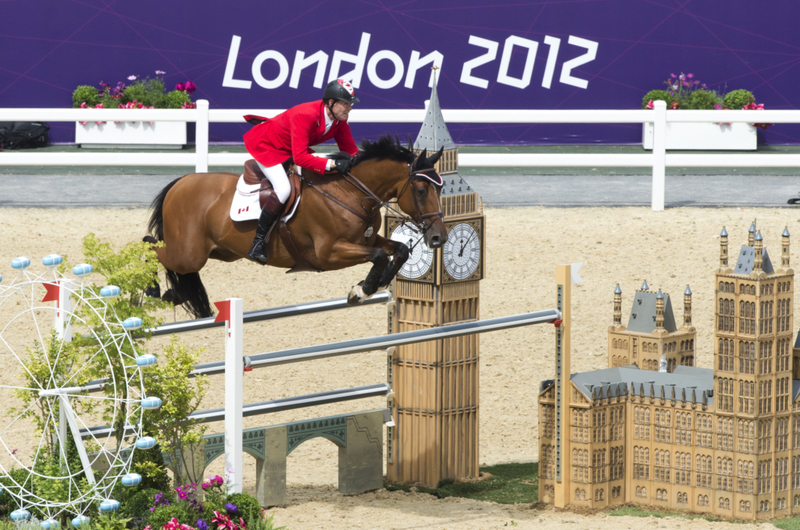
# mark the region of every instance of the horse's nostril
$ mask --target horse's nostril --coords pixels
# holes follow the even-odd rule
[[[431,246],[435,248],[439,247],[441,245],[441,241],[439,236],[433,236],[431,239]]]

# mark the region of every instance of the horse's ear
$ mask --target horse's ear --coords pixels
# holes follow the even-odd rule
[[[427,162],[431,164],[433,166],[439,159],[442,156],[444,147],[442,146],[439,151],[428,159]]]
[[[413,143],[411,135],[409,133],[408,138],[408,149],[409,151],[413,151]]]
[[[422,161],[426,160],[427,156],[427,148],[425,148],[420,154],[418,158],[421,162]]]

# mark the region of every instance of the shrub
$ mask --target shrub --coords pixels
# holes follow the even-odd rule
[[[238,509],[235,513],[229,513],[232,517],[236,518],[240,517],[245,520],[245,523],[249,526],[252,520],[258,518],[261,512],[261,506],[257,499],[246,493],[235,493],[227,496],[225,502],[236,505]]]
[[[725,95],[723,99],[722,106],[732,110],[740,110],[747,105],[755,103],[755,98],[752,92],[743,89],[739,89],[730,92]]]
[[[191,97],[187,93],[175,90],[170,92],[165,95],[162,101],[162,108],[175,109],[182,108],[183,106],[191,103]]]
[[[643,97],[642,104],[642,109],[647,108],[650,101],[657,101],[659,100],[667,102],[667,107],[670,107],[674,101],[674,97],[669,94],[666,90],[652,90]]]
[[[715,105],[719,105],[721,103],[721,99],[716,92],[703,89],[699,89],[689,94],[682,106],[683,109],[711,110],[715,110]]]
[[[174,517],[182,523],[194,525],[197,518],[196,513],[189,513],[187,506],[183,503],[179,503],[168,506],[160,506],[150,513],[146,520],[147,525],[154,529],[160,529]]]
[[[73,93],[72,99],[74,108],[79,108],[83,102],[88,106],[93,107],[100,103],[101,99],[98,93],[98,89],[87,85],[80,85]]]
[[[121,516],[136,517],[146,516],[150,514],[150,509],[153,505],[154,496],[161,490],[149,488],[143,488],[136,491],[126,499],[121,501],[120,511],[119,512]]]

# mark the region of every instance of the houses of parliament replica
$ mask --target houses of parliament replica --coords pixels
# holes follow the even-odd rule
[[[636,292],[627,326],[621,323],[622,293],[618,285],[614,293],[614,320],[608,331],[609,369],[571,374],[570,388],[564,390],[562,425],[557,427],[555,380],[542,381],[539,396],[539,493],[541,502],[595,508],[631,503],[660,509],[706,513],[721,517],[751,520],[774,519],[800,512],[800,344],[792,344],[793,272],[789,261],[790,235],[783,230],[780,260],[773,264],[754,223],[750,228],[748,244],[729,257],[727,230],[721,232],[719,269],[715,273],[714,367],[695,367],[695,329],[691,323],[691,289],[684,291],[683,326],[677,327],[668,294],[650,292],[646,283]],[[555,432],[563,433],[557,445]]]

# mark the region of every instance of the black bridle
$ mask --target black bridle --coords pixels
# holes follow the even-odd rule
[[[410,217],[387,201],[383,201],[354,175],[349,172],[342,176],[358,190],[365,195],[361,200],[361,207],[364,213],[358,211],[325,191],[306,178],[301,175],[300,179],[321,194],[359,217],[367,224],[368,229],[375,223],[376,211],[384,207],[402,220],[402,224],[413,224],[424,235],[438,219],[445,215],[441,212],[423,214],[420,207],[416,194],[411,190],[416,211],[417,219]],[[413,162],[408,164],[408,179],[397,196],[398,200],[411,186],[413,180],[428,180],[439,190],[444,185],[441,177],[433,167],[422,170],[416,170],[412,168],[420,157],[416,157]],[[371,200],[376,204],[369,208],[364,202]],[[426,225],[425,220],[430,220]]]

